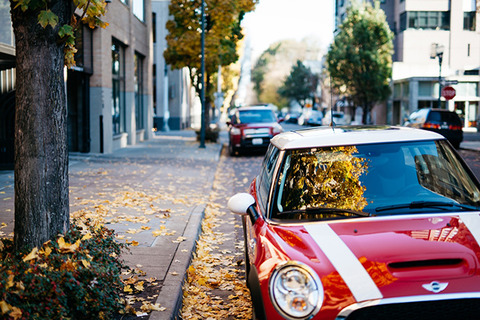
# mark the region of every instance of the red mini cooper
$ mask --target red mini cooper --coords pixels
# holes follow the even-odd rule
[[[243,215],[246,255],[247,278],[257,319],[356,319],[423,319],[480,319],[480,184],[449,142],[442,136],[430,131],[401,127],[352,127],[318,128],[282,133],[272,139],[259,174],[250,186],[250,193],[237,194],[230,199],[228,205],[232,212]]]

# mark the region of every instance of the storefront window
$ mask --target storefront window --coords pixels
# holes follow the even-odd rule
[[[114,41],[112,47],[112,112],[113,134],[118,134],[125,131],[125,100],[124,96],[125,92],[125,79],[124,56],[124,49],[118,41]]]
[[[144,129],[143,112],[144,109],[143,106],[143,58],[140,54],[135,54],[134,61],[134,79],[135,101],[135,108],[136,126],[137,130]]]

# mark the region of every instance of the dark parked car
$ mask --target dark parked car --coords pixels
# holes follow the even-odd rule
[[[421,109],[411,114],[405,125],[411,127],[419,128],[436,132],[444,136],[457,150],[463,140],[463,126],[459,116],[455,112],[442,109],[433,109],[427,108],[425,109]]]
[[[249,107],[243,107],[236,109],[229,122],[227,122],[229,129],[229,151],[230,155],[234,155],[238,152],[245,150],[264,149],[268,147],[271,138],[280,133],[283,132],[283,128],[279,125],[279,121],[272,108],[263,106],[251,106]]]

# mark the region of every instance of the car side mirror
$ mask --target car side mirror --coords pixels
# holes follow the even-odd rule
[[[244,216],[249,215],[253,225],[258,218],[258,214],[255,208],[255,201],[254,197],[250,194],[246,193],[238,193],[230,198],[227,204],[227,206],[232,213],[237,214]]]

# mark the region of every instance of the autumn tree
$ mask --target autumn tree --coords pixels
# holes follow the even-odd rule
[[[297,64],[292,67],[290,74],[286,78],[283,84],[283,86],[278,89],[280,95],[289,99],[297,102],[303,107],[305,103],[305,100],[310,99],[315,100],[315,93],[317,89],[319,82],[319,76],[315,74],[299,60],[297,60]]]
[[[39,246],[61,233],[65,233],[69,226],[69,198],[67,130],[67,113],[64,71],[65,62],[69,65],[74,64],[75,43],[74,30],[81,23],[88,23],[92,27],[97,25],[106,26],[99,18],[105,13],[105,2],[98,0],[11,0],[11,14],[15,38],[16,56],[15,169],[15,215],[14,238],[16,248]],[[76,19],[73,13],[77,9],[83,14]]]
[[[347,96],[355,105],[363,107],[363,123],[367,123],[370,112],[375,103],[384,101],[390,94],[390,82],[392,70],[393,34],[388,26],[384,12],[377,5],[374,7],[368,2],[361,5],[348,7],[346,18],[340,26],[327,54],[327,68],[330,75],[332,88],[338,92]]]
[[[254,10],[257,0],[205,0],[205,92],[205,102],[207,110],[211,110],[215,85],[212,77],[217,71],[219,66],[227,66],[237,61],[239,57],[237,51],[237,42],[243,38],[241,23],[246,13]],[[192,84],[199,96],[202,88],[201,83],[201,8],[202,0],[171,0],[169,7],[169,12],[172,19],[167,22],[166,27],[169,33],[166,38],[167,42],[167,48],[164,53],[166,63],[170,65],[173,70],[188,67]],[[209,122],[209,112],[206,112],[205,123]]]

